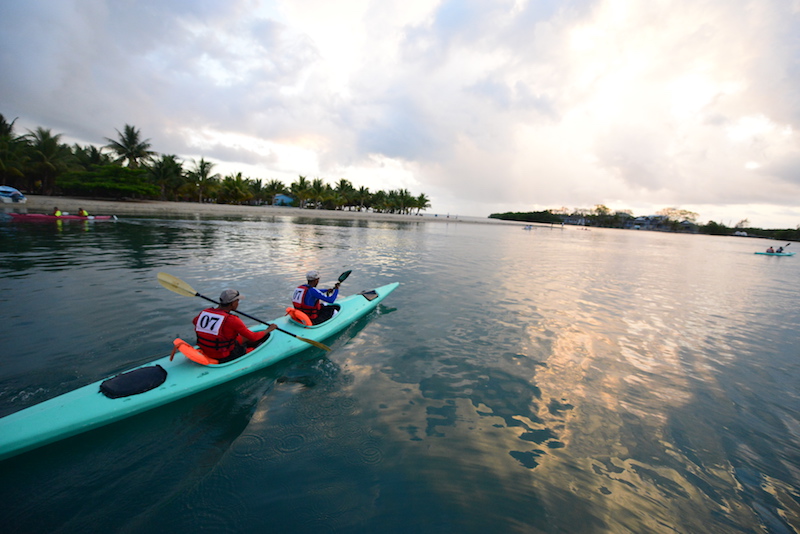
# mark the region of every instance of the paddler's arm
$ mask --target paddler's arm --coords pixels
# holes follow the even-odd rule
[[[237,334],[251,342],[255,342],[260,340],[270,332],[274,331],[278,326],[274,324],[270,324],[264,331],[256,332],[251,331],[237,316],[232,316],[228,318],[229,322],[233,318],[237,320],[231,322]]]
[[[333,303],[338,295],[338,290],[339,282],[335,286],[332,294],[330,295],[314,288],[310,288],[310,291],[307,293],[311,293],[315,299],[318,299],[329,303]]]

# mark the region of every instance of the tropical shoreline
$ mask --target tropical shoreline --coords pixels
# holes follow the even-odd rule
[[[50,213],[56,205],[61,211],[76,214],[80,208],[84,208],[92,215],[141,216],[187,216],[211,218],[218,216],[261,217],[270,217],[275,216],[326,219],[339,219],[418,223],[423,222],[466,223],[519,225],[523,223],[486,218],[433,214],[411,215],[320,209],[305,209],[281,206],[259,206],[144,200],[102,200],[60,196],[26,195],[28,200],[26,204],[3,204],[4,207],[14,207],[15,211],[27,211],[33,213]]]

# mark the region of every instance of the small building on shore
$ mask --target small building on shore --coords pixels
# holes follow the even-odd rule
[[[291,206],[295,199],[284,194],[275,195],[272,205],[277,206]]]

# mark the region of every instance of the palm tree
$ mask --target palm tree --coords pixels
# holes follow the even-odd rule
[[[360,212],[365,208],[369,208],[371,203],[371,199],[372,195],[367,187],[361,186],[354,194],[354,201],[358,203]]]
[[[409,190],[405,189],[401,189],[397,191],[397,202],[400,213],[404,214],[408,214],[412,205],[413,205],[415,201],[415,197],[410,194]]]
[[[310,194],[309,198],[315,202],[315,208],[320,209],[325,201],[327,200],[330,194],[330,188],[321,178],[315,178],[312,182],[309,188]]]
[[[300,175],[296,181],[291,184],[290,189],[292,194],[299,202],[299,207],[304,209],[306,200],[310,197],[310,185],[306,177]]]
[[[345,195],[334,189],[330,189],[328,194],[325,200],[336,210],[340,210],[350,202]]]
[[[17,187],[21,187],[22,182],[24,175],[24,168],[29,156],[26,152],[27,144],[24,136],[16,136],[13,130],[16,119],[9,123],[5,120],[4,116],[0,113],[0,178],[3,184]]]
[[[4,116],[0,113],[0,137],[13,137],[13,130],[14,124],[17,120],[16,118],[10,123],[7,122]]]
[[[66,144],[60,143],[61,134],[53,135],[51,130],[38,127],[35,132],[29,131],[26,137],[28,141],[30,153],[29,168],[29,181],[41,180],[41,191],[45,194],[53,194],[55,187],[55,183],[57,176],[67,170],[75,160],[72,151]],[[32,184],[28,188],[33,189]]]
[[[241,171],[240,173],[227,175],[222,181],[220,188],[220,197],[223,202],[240,204],[252,198],[253,195],[249,183],[249,179],[243,178]]]
[[[112,161],[109,155],[104,153],[97,147],[93,145],[82,147],[77,143],[72,146],[72,151],[78,163],[86,170],[91,170],[95,167],[112,164]]]
[[[339,180],[334,188],[335,193],[338,195],[334,203],[337,209],[342,206],[351,206],[351,202],[354,202],[355,189],[352,184],[346,179],[343,178]]]
[[[423,193],[416,197],[413,208],[414,206],[417,210],[417,214],[419,214],[420,210],[427,209],[431,207],[430,201],[428,197]]]
[[[183,165],[175,155],[164,155],[148,167],[149,175],[150,180],[160,188],[160,200],[174,199],[177,191],[185,182]]]
[[[212,194],[216,188],[219,182],[219,174],[211,175],[211,171],[215,164],[202,158],[199,162],[193,160],[194,168],[188,172],[188,176],[190,183],[198,196],[198,202],[202,203],[204,193],[208,195]]]
[[[389,199],[387,193],[383,191],[379,191],[371,195],[370,201],[374,210],[380,212],[384,212],[388,211],[389,207]]]
[[[261,179],[246,179],[246,183],[250,193],[250,198],[248,203],[252,204],[254,203],[257,205],[262,202],[265,198],[264,185]]]
[[[110,143],[105,146],[118,156],[116,161],[120,163],[127,161],[129,167],[135,169],[151,160],[156,153],[150,150],[151,145],[149,139],[143,140],[140,139],[140,131],[133,126],[126,124],[123,132],[116,130],[120,140],[106,139]]]
[[[282,194],[286,192],[286,188],[281,181],[276,179],[272,179],[265,184],[264,189],[264,197],[270,199],[270,204],[274,205],[276,195]]]

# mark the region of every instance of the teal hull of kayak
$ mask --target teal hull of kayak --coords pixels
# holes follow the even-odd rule
[[[147,392],[111,400],[99,391],[104,379],[11,414],[0,419],[0,460],[152,409],[208,389],[266,367],[313,346],[296,338],[275,330],[266,342],[243,357],[225,364],[206,366],[194,362],[177,353],[171,362],[168,356],[138,367],[159,365],[167,371],[166,382]],[[378,296],[370,301],[361,294],[353,295],[337,300],[342,309],[335,317],[317,326],[303,327],[285,316],[272,321],[280,328],[303,338],[321,341],[339,332],[376,308],[383,299],[398,287],[400,283],[393,283],[374,289]],[[265,330],[265,325],[260,325],[252,331]]]
[[[786,252],[778,253],[760,252],[756,252],[754,253],[758,255],[779,256],[792,256],[796,254],[796,252]]]

